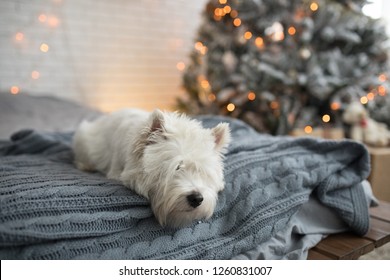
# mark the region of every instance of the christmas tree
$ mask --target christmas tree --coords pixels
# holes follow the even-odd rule
[[[372,118],[390,125],[389,70],[387,42],[388,38],[383,23],[362,14],[362,8],[367,2],[362,0],[210,0],[205,9],[203,22],[200,27],[198,37],[190,56],[191,60],[183,76],[184,86],[188,95],[178,100],[178,108],[191,114],[209,113],[227,115],[241,119],[260,131],[275,134],[286,134],[293,128],[308,126],[321,126],[325,121],[336,126],[342,123],[341,112],[351,101],[358,100],[364,103]]]

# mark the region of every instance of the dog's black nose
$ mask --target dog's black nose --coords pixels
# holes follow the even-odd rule
[[[187,200],[190,206],[194,208],[196,208],[201,204],[203,200],[203,196],[199,193],[194,193],[187,196]]]

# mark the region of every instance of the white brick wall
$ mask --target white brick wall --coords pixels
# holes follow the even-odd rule
[[[0,91],[10,95],[11,87],[15,86],[19,88],[19,94],[52,95],[82,102],[106,111],[110,111],[125,107],[136,107],[151,110],[155,108],[171,109],[174,104],[175,97],[183,93],[181,86],[181,72],[175,67],[179,61],[188,62],[188,55],[196,37],[196,32],[206,0],[187,1],[182,0],[0,0]],[[49,47],[49,51],[45,53],[40,50],[41,43],[46,43]],[[39,78],[34,80],[31,76],[32,71],[39,71]],[[17,40],[15,36],[20,31],[23,35],[23,40]],[[44,16],[39,20],[40,14]]]

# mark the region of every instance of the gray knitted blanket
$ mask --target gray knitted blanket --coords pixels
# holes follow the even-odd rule
[[[115,181],[107,179],[102,174],[81,172],[72,165],[72,152],[69,146],[72,134],[59,133],[45,134],[32,131],[21,131],[13,135],[11,141],[0,144],[0,259],[227,259],[246,251],[269,239],[286,226],[289,220],[308,199],[310,194],[315,194],[322,203],[334,209],[354,233],[362,235],[368,231],[368,208],[361,183],[369,174],[369,159],[366,149],[360,144],[350,141],[328,141],[302,138],[274,137],[259,134],[241,122],[219,117],[200,117],[205,127],[211,127],[221,121],[231,122],[233,140],[225,160],[225,172],[226,188],[220,195],[214,215],[210,220],[197,222],[188,227],[175,230],[159,226],[152,214],[147,201]]]

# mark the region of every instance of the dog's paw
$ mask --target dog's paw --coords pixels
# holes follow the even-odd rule
[[[79,161],[77,161],[74,163],[79,170],[87,172],[91,172],[95,171],[93,167],[89,165]]]

